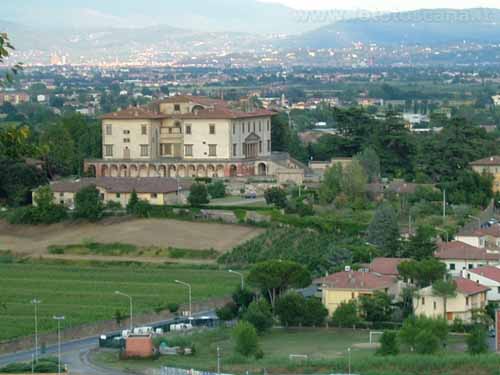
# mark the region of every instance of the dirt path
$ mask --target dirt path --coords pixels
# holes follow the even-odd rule
[[[102,243],[109,243],[118,242],[144,246],[174,247],[192,249],[214,249],[221,252],[229,251],[233,247],[262,233],[262,229],[253,227],[212,223],[205,223],[160,219],[109,218],[98,223],[62,223],[51,225],[38,226],[10,225],[4,221],[0,221],[0,250],[10,250],[18,254],[36,256],[47,256],[47,247],[51,245],[60,245],[77,244],[87,240]],[[100,256],[82,256],[82,259],[98,259]],[[140,260],[142,257],[130,257],[130,260]],[[117,260],[124,259],[124,257],[108,257]],[[159,262],[166,262],[167,258],[160,258]]]

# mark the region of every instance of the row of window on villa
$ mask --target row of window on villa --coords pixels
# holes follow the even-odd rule
[[[260,119],[257,124],[256,121],[249,121],[246,123],[243,121],[241,124],[241,133],[245,133],[245,129],[247,134],[251,132],[251,131],[255,133],[257,128],[256,126],[258,123],[258,131],[262,133],[262,122]],[[237,128],[237,124],[233,124],[232,127],[232,131],[233,135],[236,134]],[[266,131],[270,132],[270,120],[267,120],[266,125]]]

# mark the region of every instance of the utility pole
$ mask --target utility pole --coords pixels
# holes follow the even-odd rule
[[[176,280],[174,282],[187,287],[189,292],[189,317],[192,317],[192,289],[191,284],[182,281]]]
[[[348,353],[348,374],[351,375],[351,349],[350,347],[347,349]]]
[[[35,333],[35,351],[34,356],[36,363],[38,360],[38,306],[41,302],[42,301],[35,298],[30,302],[34,305],[34,313]]]
[[[447,190],[443,189],[443,224],[445,224],[446,220],[446,191]]]
[[[133,330],[133,303],[132,296],[129,295],[121,292],[119,291],[115,291],[115,295],[120,295],[129,298],[129,309],[130,319],[129,317],[130,328],[131,334]]]
[[[221,347],[217,346],[217,374],[220,375],[221,371],[221,367],[220,354],[220,348]]]
[[[61,321],[65,319],[65,317],[63,316],[53,316],[53,319],[57,321],[58,329],[58,375],[62,374],[61,373],[61,344],[60,325]]]

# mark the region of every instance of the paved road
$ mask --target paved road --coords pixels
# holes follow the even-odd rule
[[[89,359],[90,352],[98,347],[98,343],[99,335],[70,341],[61,342],[61,354],[62,362],[67,364],[72,374],[99,375],[97,374],[117,375],[130,374],[130,372],[125,372],[99,367],[91,363]],[[34,349],[30,350],[0,355],[0,368],[10,363],[19,362],[28,362],[32,360],[34,353]],[[47,346],[45,355],[57,356],[58,349],[57,345]],[[173,318],[168,320],[153,322],[144,326],[153,326],[170,324],[174,322]],[[196,318],[203,316],[214,316],[214,310],[192,314]],[[119,332],[109,332],[105,335],[112,335]]]

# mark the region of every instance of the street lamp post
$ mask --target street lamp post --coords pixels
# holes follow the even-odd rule
[[[63,316],[53,316],[53,319],[57,321],[58,329],[58,375],[62,374],[61,373],[61,342],[60,327],[61,321],[65,319],[65,317]]]
[[[241,280],[241,290],[244,290],[244,275],[241,273],[230,269],[228,272],[231,273],[235,274],[240,276]]]
[[[175,279],[175,283],[177,283],[185,286],[188,287],[189,293],[189,317],[192,317],[192,291],[191,284],[182,281],[176,280]]]
[[[351,349],[350,347],[347,349],[348,353],[348,374],[350,375],[351,373]]]
[[[129,304],[130,318],[129,320],[130,324],[130,330],[132,333],[133,327],[133,303],[132,296],[129,295],[121,292],[119,291],[115,291],[115,295],[120,295],[129,298],[129,300],[130,306]]]
[[[36,363],[38,360],[38,306],[41,302],[42,301],[35,298],[30,303],[34,305],[34,313],[35,333],[35,351],[34,356]]]

